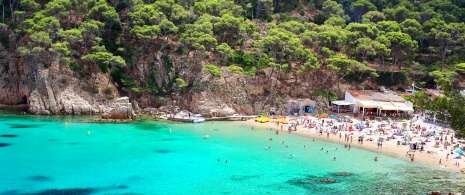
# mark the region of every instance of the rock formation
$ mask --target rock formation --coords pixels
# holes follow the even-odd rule
[[[113,107],[102,115],[102,119],[135,119],[136,116],[133,108],[132,103],[129,102],[129,98],[127,97],[122,97],[115,100],[115,106]]]

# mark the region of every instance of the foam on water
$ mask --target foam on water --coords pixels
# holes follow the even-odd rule
[[[129,194],[133,193],[152,194],[335,194],[397,194],[401,193],[422,194],[435,190],[446,192],[464,192],[465,185],[461,176],[389,157],[376,153],[353,148],[349,151],[340,145],[300,137],[285,133],[278,134],[264,129],[252,129],[242,123],[220,122],[197,124],[178,124],[155,122],[144,122],[125,124],[99,124],[76,122],[83,119],[79,117],[48,117],[26,116],[17,117],[12,115],[0,117],[0,135],[18,135],[0,137],[0,143],[10,144],[0,148],[0,194],[21,194],[25,193],[40,194],[78,193],[83,194]],[[380,160],[377,162],[372,161],[375,156]],[[209,139],[204,139],[204,135],[209,135]],[[14,126],[22,128],[10,128]]]

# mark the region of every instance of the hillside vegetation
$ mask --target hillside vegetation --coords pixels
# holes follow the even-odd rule
[[[321,80],[331,76],[330,83],[316,87],[323,89],[341,82],[362,82],[367,79],[389,86],[414,82],[419,86],[435,85],[431,81],[436,77],[436,84],[453,86],[452,81],[465,72],[463,57],[465,36],[464,13],[465,2],[440,0],[424,1],[389,1],[367,0],[347,1],[317,0],[313,1],[277,0],[202,0],[106,0],[3,0],[2,5],[1,43],[9,51],[22,57],[24,62],[42,66],[58,60],[61,65],[69,66],[84,78],[91,72],[100,71],[112,76],[120,85],[119,89],[128,93],[141,93],[164,94],[173,90],[176,79],[191,86],[196,82],[193,76],[177,75],[163,86],[151,85],[150,79],[142,83],[134,80],[130,70],[139,58],[145,58],[148,65],[156,60],[155,52],[164,51],[165,58],[175,55],[187,58],[190,71],[200,70],[207,64],[214,65],[205,70],[218,77],[217,67],[228,66],[228,70],[251,76],[259,75],[262,69],[272,69],[267,76],[280,79],[281,72],[296,78],[305,75],[320,75]]]

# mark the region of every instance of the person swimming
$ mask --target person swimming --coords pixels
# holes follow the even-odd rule
[[[325,148],[321,148],[321,152],[323,149]]]
[[[375,162],[379,160],[378,159],[376,156],[374,159]]]

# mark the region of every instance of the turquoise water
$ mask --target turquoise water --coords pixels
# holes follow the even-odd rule
[[[340,145],[299,137],[292,134],[282,133],[277,135],[264,129],[251,128],[242,123],[220,122],[197,124],[174,124],[149,121],[126,124],[96,124],[83,122],[89,117],[70,117],[18,116],[4,113],[0,118],[0,194],[291,194],[425,194],[434,190],[445,192],[465,192],[465,185],[461,176],[375,153],[354,148],[349,151]],[[372,161],[375,156],[380,160],[377,162]],[[208,134],[210,139],[203,139]]]

